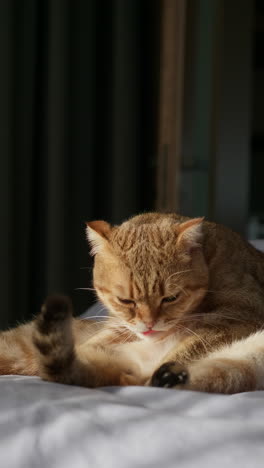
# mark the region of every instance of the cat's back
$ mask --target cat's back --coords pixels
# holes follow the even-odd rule
[[[209,263],[214,262],[219,265],[223,264],[231,266],[235,269],[238,268],[242,268],[249,271],[257,271],[262,276],[264,273],[264,253],[258,250],[239,234],[227,227],[216,223],[205,221],[204,224],[204,229],[203,248],[205,256]]]
[[[203,308],[213,309],[219,307],[227,312],[231,310],[236,311],[240,310],[244,320],[248,320],[263,321],[264,315],[264,254],[256,249],[237,233],[226,227],[215,223],[205,222],[204,227],[203,249],[209,268],[209,282],[208,293],[203,304]]]

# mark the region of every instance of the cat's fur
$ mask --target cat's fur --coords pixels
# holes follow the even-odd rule
[[[245,242],[239,235],[220,225],[206,222],[201,218],[191,219],[172,214],[147,213],[132,218],[119,226],[111,226],[103,220],[87,223],[87,235],[95,256],[94,277],[94,288],[100,300],[110,310],[110,316],[103,322],[73,319],[69,299],[59,296],[52,297],[47,300],[35,321],[1,334],[0,345],[0,373],[34,375],[39,375],[46,380],[93,387],[104,385],[149,385],[190,389],[224,393],[232,393],[264,388],[264,334],[261,330],[264,322],[264,255]],[[144,335],[149,330],[157,332]]]

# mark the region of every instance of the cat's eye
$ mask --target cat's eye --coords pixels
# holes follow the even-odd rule
[[[133,305],[133,306],[135,305],[135,301],[134,301],[130,299],[125,299],[117,297],[118,300],[123,304],[129,305]]]
[[[172,296],[164,297],[161,302],[164,303],[169,303],[167,304],[175,302],[178,299],[179,295],[180,294],[175,294]]]

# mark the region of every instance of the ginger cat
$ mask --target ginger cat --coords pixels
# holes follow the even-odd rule
[[[91,387],[107,385],[147,385],[222,393],[233,393],[264,388],[264,334],[261,330],[264,322],[264,255],[246,242],[237,234],[222,226],[205,221],[201,218],[191,219],[174,214],[147,213],[133,217],[119,226],[111,226],[102,220],[87,223],[87,236],[95,256],[94,275],[94,287],[99,299],[111,312],[104,322],[73,319],[69,300],[62,296],[53,296],[47,299],[38,317],[30,323],[6,332],[0,334],[0,374],[40,375],[44,380]]]

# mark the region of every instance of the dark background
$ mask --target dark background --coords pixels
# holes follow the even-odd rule
[[[158,2],[141,0],[116,1],[80,0],[75,1],[59,0],[9,0],[0,2],[1,94],[1,207],[3,211],[1,227],[1,320],[4,325],[26,318],[37,310],[48,292],[63,291],[72,295],[78,312],[84,310],[92,299],[88,292],[75,291],[75,287],[89,287],[90,270],[80,269],[91,265],[85,235],[85,220],[104,219],[116,223],[136,212],[154,208],[154,152],[153,141],[157,86],[157,56],[155,46],[158,33]]]
[[[95,300],[89,291],[75,289],[90,287],[92,262],[85,237],[85,221],[102,218],[115,224],[137,212],[155,209],[159,188],[157,184],[157,136],[159,103],[161,23],[163,0],[1,0],[0,5],[0,202],[1,209],[0,278],[1,307],[0,325],[4,328],[32,317],[48,293],[58,291],[71,295],[78,314]],[[241,0],[186,0],[186,16],[181,174],[181,185],[178,206],[184,215],[205,215],[211,219],[228,225],[246,236],[263,237],[261,223],[264,216],[263,203],[264,138],[263,111],[263,69],[264,7],[262,1]]]

